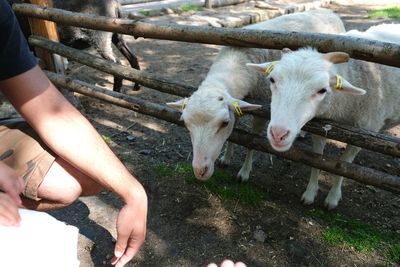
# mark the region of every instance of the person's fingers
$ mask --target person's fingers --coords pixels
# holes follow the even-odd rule
[[[121,256],[116,264],[116,267],[122,267],[132,259],[137,252],[139,250],[140,246],[137,246],[131,247],[129,245],[125,252],[123,256],[122,254],[122,258]]]
[[[235,263],[234,267],[247,267],[246,264],[245,264],[242,262],[238,262],[236,263]]]
[[[19,191],[21,194],[24,190],[25,186],[25,182],[23,178],[21,177],[18,178],[19,187]]]
[[[18,208],[15,204],[11,198],[11,197],[6,194],[2,193],[0,193],[0,223],[1,225],[12,226],[18,226],[20,222],[20,218],[18,210]]]
[[[218,267],[218,265],[214,263],[211,263],[206,266],[208,267]]]
[[[118,232],[117,241],[115,247],[114,253],[115,257],[119,259],[121,257],[124,255],[127,245],[130,233],[128,233]]]
[[[4,164],[1,164],[1,166],[0,189],[9,195],[19,207],[22,203],[20,196],[19,196],[21,192],[22,192],[24,187],[22,178],[18,177],[16,172],[11,168]]]
[[[221,265],[221,267],[235,267],[235,265],[233,261],[229,260],[224,260]]]

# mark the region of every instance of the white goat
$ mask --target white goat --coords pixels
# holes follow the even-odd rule
[[[244,110],[253,110],[261,107],[241,100],[248,96],[265,100],[269,99],[265,89],[266,83],[265,76],[254,72],[245,67],[245,63],[250,61],[257,63],[275,59],[280,56],[280,52],[262,49],[255,49],[231,47],[224,47],[220,51],[218,56],[212,65],[205,79],[191,97],[167,104],[182,111],[182,118],[190,133],[193,149],[193,168],[195,176],[199,179],[207,180],[213,173],[215,161],[220,153],[223,145],[233,130],[235,122],[235,104],[238,115]],[[246,27],[245,29],[301,31],[335,33],[345,32],[343,24],[339,17],[330,10],[323,9],[281,16],[267,21]],[[245,161],[237,176],[239,180],[246,181],[249,177],[252,166],[253,151],[248,149]],[[253,123],[253,131],[260,134],[264,128],[266,119],[255,117]],[[228,143],[225,153],[221,160],[222,164],[229,164],[233,151],[232,143]]]
[[[355,37],[359,37],[367,39],[378,40],[378,41],[395,43],[400,44],[400,24],[382,24],[378,25],[372,26],[364,32],[356,30],[351,30],[343,34],[343,35]]]
[[[272,94],[271,105],[271,118],[268,128],[268,138],[272,147],[278,151],[285,151],[289,149],[303,126],[314,117],[326,118],[369,130],[376,131],[390,128],[400,123],[400,69],[392,67],[355,60],[351,60],[346,64],[335,65],[349,60],[348,54],[340,52],[322,54],[311,48],[305,48],[297,51],[284,53],[281,60],[274,67],[268,77]],[[332,187],[325,200],[325,204],[329,209],[336,208],[342,196],[341,187],[343,177],[335,176]],[[318,180],[319,170],[313,167],[307,189],[301,197],[305,204],[313,203],[318,191]],[[356,155],[362,149],[348,144],[340,159],[351,163]],[[322,154],[327,139],[320,136],[312,135],[313,151]],[[272,64],[271,63],[258,64],[260,65],[248,64],[262,72]],[[353,86],[341,76],[343,76],[364,89]]]

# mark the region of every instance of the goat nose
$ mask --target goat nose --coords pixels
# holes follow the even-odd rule
[[[209,168],[207,167],[209,166],[203,166],[205,167],[200,167],[194,168],[194,171],[197,178],[203,178],[207,172]]]
[[[284,141],[289,135],[290,131],[287,129],[280,127],[271,127],[270,132],[271,135],[274,141],[279,143],[280,142]]]
[[[204,167],[201,172],[200,175],[201,173],[201,177],[205,177],[203,176],[207,173],[208,169],[208,166],[204,166]]]

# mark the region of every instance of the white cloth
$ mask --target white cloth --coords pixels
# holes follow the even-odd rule
[[[20,209],[21,222],[19,227],[12,227],[0,226],[0,266],[19,267],[23,267],[27,266],[32,267],[78,267],[79,263],[77,255],[78,229],[74,226],[69,226],[46,213],[22,209]]]

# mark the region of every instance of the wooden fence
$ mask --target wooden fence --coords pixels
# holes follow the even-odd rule
[[[398,45],[336,35],[274,32],[266,31],[247,31],[239,29],[218,29],[206,27],[172,26],[156,26],[124,19],[114,19],[70,12],[66,11],[23,4],[12,6],[17,13],[60,23],[100,30],[111,31],[141,37],[216,44],[279,49],[286,47],[295,48],[307,45],[312,45],[325,52],[336,51],[344,51],[349,53],[352,57],[399,67],[400,63],[400,46]],[[330,157],[317,154],[302,145],[298,144],[288,152],[278,152],[272,149],[265,138],[236,129],[229,139],[233,142],[254,149],[273,154],[336,174],[340,175],[393,192],[400,193],[400,177],[355,164],[341,161]],[[162,77],[129,68],[63,45],[38,36],[31,36],[29,42],[35,46],[66,57],[108,73],[137,82],[147,87],[163,92],[179,96],[189,96],[196,88]],[[164,120],[181,125],[179,119],[180,113],[164,105],[160,105],[122,94],[102,89],[65,76],[47,72],[48,76],[57,86],[106,101],[113,104]],[[306,125],[303,129],[307,131],[375,151],[394,156],[400,157],[400,139],[377,133],[339,124],[331,121],[314,119]],[[250,112],[253,116],[269,117],[269,106],[264,106],[262,110]],[[325,132],[325,125],[331,125],[331,130]]]

